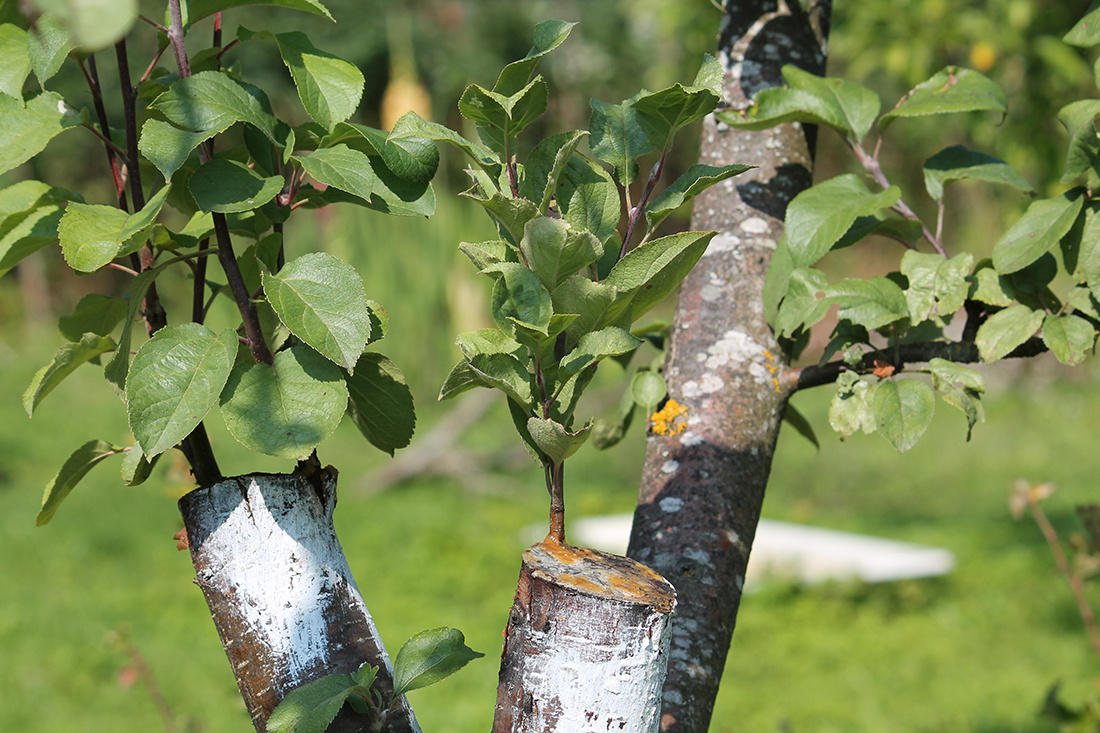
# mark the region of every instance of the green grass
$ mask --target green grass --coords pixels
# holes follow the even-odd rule
[[[946,547],[957,555],[957,569],[946,578],[879,585],[769,586],[744,599],[711,731],[891,731],[934,732],[1053,731],[1036,718],[1045,690],[1059,678],[1070,701],[1084,697],[1099,674],[1071,598],[1035,525],[1010,518],[1006,501],[1012,480],[1055,481],[1060,489],[1046,507],[1059,530],[1074,530],[1073,504],[1096,500],[1100,458],[1093,427],[1100,403],[1096,380],[1079,372],[1073,378],[1030,379],[1018,388],[998,391],[987,400],[987,419],[967,445],[962,415],[941,404],[932,428],[913,451],[900,457],[879,436],[858,436],[841,443],[826,427],[828,392],[800,394],[795,402],[817,428],[824,447],[819,453],[793,432],[782,436],[764,510],[767,516]],[[185,486],[180,464],[167,459],[145,486],[122,488],[114,462],[93,470],[44,529],[33,526],[42,488],[70,452],[89,439],[128,440],[123,408],[92,367],[85,367],[46,399],[30,422],[20,408],[21,389],[59,343],[51,331],[18,338],[10,315],[0,341],[0,629],[0,731],[162,731],[156,705],[140,684],[125,688],[118,678],[130,659],[110,635],[120,630],[148,662],[175,715],[194,729],[216,733],[251,730],[186,554],[176,551],[172,535],[182,526],[173,500]],[[533,463],[519,473],[493,474],[480,492],[463,489],[456,481],[429,478],[379,494],[363,490],[364,477],[387,461],[346,423],[322,449],[322,458],[342,471],[336,526],[361,589],[391,651],[418,630],[447,624],[464,630],[470,646],[487,654],[450,680],[410,696],[426,732],[465,733],[490,728],[501,638],[518,571],[521,527],[546,518],[545,489]],[[473,269],[453,255],[454,238],[488,237],[459,210],[449,210],[415,260],[359,240],[375,229],[344,223],[330,231],[327,244],[359,258],[369,294],[389,306],[395,326],[381,347],[404,367],[421,402],[421,432],[446,410],[431,398],[455,357],[450,342],[459,326],[452,303],[467,291],[455,275]],[[608,454],[584,448],[569,468],[571,516],[631,510],[644,446],[637,432]],[[288,469],[284,463],[254,456],[235,444],[215,417],[208,423],[225,473]],[[491,450],[512,439],[509,421],[499,406],[463,438],[470,451]],[[400,248],[424,222],[395,224],[377,215],[370,223],[391,226],[379,238]],[[614,366],[601,378],[615,382]]]

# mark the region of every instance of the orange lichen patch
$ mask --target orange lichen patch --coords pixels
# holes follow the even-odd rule
[[[651,417],[652,429],[655,434],[662,435],[677,435],[683,432],[686,426],[686,419],[682,422],[677,422],[677,418],[687,415],[688,409],[673,399],[669,399],[661,410],[654,413]]]
[[[670,613],[675,603],[675,593],[670,584],[661,576],[646,566],[631,559],[594,550],[553,543],[540,543],[529,548],[523,555],[524,563],[535,576],[580,593],[625,602],[653,606]]]

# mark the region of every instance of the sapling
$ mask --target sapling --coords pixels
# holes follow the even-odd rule
[[[469,159],[473,187],[464,194],[486,209],[497,229],[498,239],[459,246],[478,270],[492,280],[491,314],[496,326],[458,335],[456,343],[464,356],[447,377],[439,395],[444,401],[476,386],[502,390],[519,436],[543,469],[550,505],[548,542],[564,544],[564,462],[594,434],[594,420],[577,420],[578,403],[601,361],[612,358],[625,364],[653,329],[633,325],[672,292],[705,251],[713,232],[683,232],[660,236],[657,228],[669,215],[711,185],[749,169],[748,165],[694,166],[663,189],[666,160],[676,134],[715,109],[720,100],[721,71],[715,58],[706,57],[694,82],[653,92],[644,91],[617,105],[593,100],[589,129],[557,133],[528,145],[529,152],[521,157],[521,134],[547,110],[548,83],[534,71],[540,58],[564,42],[573,24],[549,20],[536,26],[533,47],[526,57],[505,67],[491,90],[472,84],[461,97],[458,111],[476,126],[480,141],[472,141],[411,114],[399,120],[389,138],[393,142],[409,136],[428,137],[457,146]],[[637,403],[652,410],[664,394],[659,373],[646,371],[633,391]],[[637,191],[642,160],[653,165]],[[599,441],[607,446],[615,441],[604,434]]]
[[[76,273],[122,272],[124,294],[88,294],[59,325],[66,342],[33,379],[23,398],[28,415],[80,365],[96,364],[122,399],[133,440],[92,440],[75,451],[47,486],[37,524],[46,524],[87,471],[111,456],[123,456],[122,480],[130,486],[144,482],[162,456],[176,448],[183,453],[199,486],[179,501],[187,532],[181,532],[251,716],[259,731],[285,692],[325,672],[356,673],[355,684],[381,699],[393,696],[386,730],[417,730],[416,720],[392,683],[393,670],[332,529],[336,470],[322,467],[316,450],[347,414],[371,444],[389,453],[409,443],[415,422],[411,395],[397,366],[370,347],[389,330],[387,311],[367,297],[361,277],[349,264],[318,250],[288,259],[285,223],[298,211],[344,202],[390,214],[427,216],[434,211],[433,177],[440,158],[431,140],[411,135],[391,141],[386,132],[349,121],[359,105],[365,77],[354,65],[317,48],[302,32],[275,33],[241,27],[227,40],[224,14],[242,3],[235,0],[169,1],[162,21],[138,15],[136,3],[61,5],[47,1],[24,3],[25,16],[6,6],[0,30],[0,170],[15,180],[0,191],[0,275],[52,242]],[[55,136],[80,129],[91,149],[103,148],[104,179],[114,186],[109,203],[84,201],[76,180],[31,181],[23,164],[35,159]],[[247,81],[233,47],[247,43],[275,46],[294,83],[302,108],[293,122],[275,116],[267,92]],[[223,477],[204,423],[215,412],[236,441],[255,452],[287,460],[292,474]],[[455,641],[453,630],[438,630],[408,652],[404,674],[444,648],[466,661],[477,655]],[[96,54],[111,48],[121,90],[116,104],[104,96]],[[63,96],[50,88],[61,71],[83,78],[87,92]],[[274,4],[332,19],[319,0],[272,0]],[[186,282],[188,303],[162,299],[160,287],[172,278]],[[135,60],[134,48],[148,48],[148,56]],[[208,45],[195,52],[201,30]]]

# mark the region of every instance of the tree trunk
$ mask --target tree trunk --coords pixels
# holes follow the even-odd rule
[[[555,730],[564,733],[652,733],[657,730],[660,711],[660,696],[668,653],[668,621],[676,602],[672,585],[645,566],[623,557],[546,541],[525,550],[520,578],[506,631],[493,733],[541,733]]]
[[[688,408],[686,431],[673,435],[650,435],[628,555],[652,567],[675,585],[679,604],[672,622],[672,646],[663,697],[661,731],[706,732],[734,627],[745,574],[788,391],[780,378],[784,359],[764,318],[761,291],[771,256],[780,237],[787,202],[811,183],[813,131],[793,123],[760,133],[732,130],[709,117],[704,124],[700,162],[712,165],[753,164],[759,168],[711,188],[696,199],[692,228],[720,232],[681,288],[665,368],[670,397]],[[718,54],[725,69],[726,101],[734,108],[747,107],[756,91],[781,83],[780,66],[791,62],[815,74],[823,74],[830,3],[814,2],[807,13],[793,0],[727,0]]]
[[[364,661],[380,669],[375,685],[386,699],[392,694],[392,666],[373,621],[358,590],[333,529],[332,516],[336,501],[336,471],[329,468],[316,471],[312,476],[257,474],[235,477],[188,493],[179,502],[197,575],[195,582],[202,589],[256,730],[262,732],[274,708],[290,690],[327,674],[353,673]],[[385,730],[395,733],[419,733],[419,727],[404,698],[397,713],[389,717]],[[366,721],[345,706],[329,731],[358,731]]]

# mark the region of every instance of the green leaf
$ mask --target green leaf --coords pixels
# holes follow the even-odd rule
[[[575,433],[568,431],[564,426],[554,420],[532,417],[527,420],[528,432],[543,457],[543,461],[553,465],[558,465],[575,453],[588,438],[590,433],[590,425]]]
[[[470,365],[469,361],[465,358],[453,367],[444,381],[437,399],[439,401],[448,400],[475,387],[491,387],[492,385],[483,379]]]
[[[679,285],[702,255],[715,232],[683,232],[650,241],[632,250],[617,263],[603,282],[619,290],[620,298],[628,299],[632,307],[632,318],[636,320],[671,293]]]
[[[879,112],[882,103],[875,93],[856,83],[840,78],[822,78],[791,65],[785,65],[781,71],[787,86],[763,89],[756,94],[753,105],[746,110],[718,113],[718,119],[736,128],[750,130],[765,130],[790,121],[830,126],[843,136],[859,141],[866,136]]]
[[[60,95],[53,92],[44,92],[25,102],[5,95],[0,95],[0,118],[6,122],[0,129],[0,175],[29,160],[43,150],[54,137],[65,130],[83,123],[82,117],[67,107]]]
[[[317,181],[368,201],[380,183],[366,155],[341,144],[332,147],[317,150],[307,156],[294,156],[293,159],[300,162],[305,171]]]
[[[456,629],[444,627],[420,632],[409,639],[398,652],[394,660],[394,698],[441,681],[463,667],[472,660],[485,656],[466,646],[463,634]]]
[[[40,84],[44,83],[55,75],[73,47],[73,42],[63,24],[50,14],[44,14],[38,18],[29,36],[28,49],[31,66]]]
[[[1041,311],[1035,311],[1024,305],[1016,304],[996,313],[983,323],[978,330],[975,338],[982,360],[986,362],[994,362],[1006,356],[1033,336],[1043,324],[1045,314]]]
[[[138,444],[129,447],[123,457],[120,476],[124,484],[128,486],[135,486],[140,485],[146,481],[163,454],[157,456],[149,460],[142,451]]]
[[[608,327],[603,329],[585,334],[574,349],[561,361],[561,367],[569,374],[575,374],[607,357],[621,355],[631,352],[643,344],[643,340],[634,336],[624,329],[615,327]]]
[[[811,266],[832,249],[860,217],[870,216],[897,203],[901,196],[900,189],[894,186],[878,193],[871,193],[862,179],[852,174],[844,174],[814,186],[799,194],[788,205],[785,221],[785,239],[795,268]]]
[[[263,5],[283,7],[318,15],[333,20],[332,16],[323,4],[317,0],[188,0],[191,22],[195,23],[204,18],[219,12],[238,7],[250,5]]]
[[[501,262],[482,271],[491,275],[499,274],[493,288],[491,304],[493,317],[499,327],[506,331],[514,331],[513,319],[545,334],[549,326],[552,313],[552,307],[550,294],[532,271],[516,263]]]
[[[1042,339],[1044,343],[1062,363],[1071,366],[1081,363],[1095,344],[1096,332],[1093,326],[1086,320],[1076,315],[1063,315],[1047,314],[1042,323]]]
[[[201,211],[206,212],[235,213],[255,209],[272,200],[282,189],[284,182],[281,176],[265,178],[243,163],[223,158],[217,158],[199,167],[190,178],[189,189]]]
[[[970,284],[969,298],[980,302],[999,307],[1006,307],[1012,304],[1014,297],[1014,290],[1006,277],[1000,275],[993,269],[991,260],[983,259],[968,280]]]
[[[546,20],[537,24],[534,29],[534,44],[523,59],[509,64],[502,70],[493,89],[496,93],[507,96],[515,93],[527,85],[539,60],[543,56],[560,45],[565,40],[576,23],[554,20]]]
[[[71,342],[79,342],[85,334],[91,333],[107,337],[123,319],[127,311],[128,303],[127,298],[107,296],[93,293],[85,296],[79,301],[72,314],[60,318],[58,324],[61,334]]]
[[[60,204],[71,198],[71,194],[38,181],[28,180],[19,182],[0,190],[0,276],[6,273],[26,257],[57,239],[58,224],[63,212]]]
[[[788,402],[785,409],[783,420],[811,443],[816,448],[820,451],[820,445],[812,426],[806,417],[796,408]]]
[[[348,403],[348,391],[339,368],[307,346],[296,346],[275,354],[273,365],[240,363],[233,369],[221,397],[222,413],[227,429],[241,443],[252,450],[277,457],[303,460],[336,429]]]
[[[0,25],[0,93],[22,101],[22,89],[31,69],[31,65],[28,49],[28,32],[13,24],[5,23]]]
[[[108,264],[115,258],[138,250],[158,216],[171,187],[166,185],[150,198],[142,210],[134,214],[129,214],[115,207],[103,205],[92,205],[75,202],[68,205],[58,224],[58,235],[65,260],[74,269],[81,272],[92,272]]]
[[[618,289],[605,283],[595,282],[579,275],[565,279],[552,293],[553,310],[558,313],[571,313],[579,316],[567,327],[567,332],[576,342],[587,333],[612,325],[628,325],[620,322],[629,311],[629,299],[620,299]]]
[[[615,235],[621,214],[621,206],[618,189],[610,175],[599,165],[578,154],[570,157],[562,174],[556,194],[559,208],[563,218],[575,229],[589,231],[600,241],[605,243]]]
[[[1064,106],[1058,113],[1058,119],[1065,127],[1070,136],[1064,173],[1061,182],[1070,182],[1091,170],[1095,171],[1100,169],[1100,139],[1098,139],[1095,121],[1100,114],[1100,100],[1080,100]]]
[[[667,396],[667,386],[663,378],[659,373],[651,371],[638,371],[631,381],[629,391],[634,402],[645,409],[647,415],[653,412],[656,407]]]
[[[476,354],[467,361],[471,383],[458,391],[463,391],[473,386],[484,386],[500,389],[517,403],[527,407],[532,406],[533,400],[531,385],[531,376],[524,362],[511,355],[496,353],[494,354]],[[448,397],[458,393],[453,391]]]
[[[933,385],[937,390],[949,385],[979,393],[984,393],[986,389],[984,377],[978,370],[941,358],[934,358],[929,361],[929,365],[933,379]]]
[[[532,202],[521,198],[514,198],[498,193],[494,193],[488,199],[470,195],[469,197],[482,206],[496,219],[505,230],[506,236],[511,237],[513,243],[518,244],[523,237],[527,223],[539,215],[538,207]]]
[[[354,694],[370,698],[370,690],[360,685],[350,675],[337,674],[322,677],[292,690],[281,700],[267,721],[266,728],[267,733],[324,733],[347,699]]]
[[[396,449],[405,447],[410,443],[415,427],[416,419],[412,395],[399,368],[385,356],[375,353],[364,353],[356,364],[354,374],[349,373],[345,375],[350,398],[348,412],[356,426],[371,444],[392,456]]]
[[[523,349],[522,345],[502,330],[495,328],[483,328],[475,331],[462,333],[456,338],[456,344],[467,359],[471,359],[477,354],[491,354],[496,353],[517,355]]]
[[[168,178],[186,161],[192,150],[202,142],[242,121],[258,129],[272,142],[278,144],[277,130],[280,124],[273,114],[265,93],[257,87],[238,81],[228,74],[220,71],[204,71],[176,81],[152,103],[151,107],[165,116],[168,122],[152,118],[144,124],[138,150],[147,158]]]
[[[236,334],[228,328],[218,335],[202,324],[187,323],[163,328],[141,347],[133,358],[126,382],[126,400],[130,429],[145,455],[154,457],[181,442],[206,416],[217,403],[231,371],[237,352]]]
[[[514,254],[514,248],[503,240],[494,240],[478,243],[460,242],[459,249],[474,265],[480,271],[500,262],[514,261],[518,258]]]
[[[614,105],[591,99],[592,112],[589,124],[591,134],[590,145],[593,154],[599,159],[612,165],[615,181],[624,186],[633,182],[639,172],[638,158],[653,151],[655,146],[650,142],[638,121],[638,114],[629,101]]]
[[[603,253],[603,245],[590,232],[574,230],[565,220],[537,216],[526,223],[523,237],[519,245],[528,265],[536,274],[547,289],[552,290],[565,279],[598,260]]]
[[[44,492],[41,508],[36,517],[36,526],[43,526],[51,520],[61,504],[85,475],[95,466],[105,458],[123,452],[124,448],[99,440],[93,440],[81,446],[67,459],[57,474],[47,485]]]
[[[537,77],[520,90],[510,96],[487,90],[475,84],[467,87],[459,101],[459,110],[463,117],[479,125],[479,134],[488,146],[502,156],[512,139],[546,111],[548,100],[547,84],[542,77]]]
[[[1071,30],[1064,35],[1062,40],[1067,44],[1086,48],[1100,45],[1100,4],[1093,1],[1084,15],[1074,26]]]
[[[829,286],[825,290],[827,301],[839,305],[838,318],[847,320],[871,330],[877,329],[907,317],[909,313],[904,293],[898,285],[886,277],[877,276],[866,279],[854,279],[844,280]]]
[[[962,308],[969,291],[969,284],[966,279],[973,264],[973,256],[966,252],[949,259],[940,255],[908,250],[902,258],[901,271],[908,280],[908,288],[904,291],[912,325],[919,323],[934,314],[946,318]]]
[[[311,118],[327,130],[332,130],[335,124],[348,119],[358,106],[361,99],[364,85],[364,76],[353,64],[314,47],[307,36],[299,31],[275,34],[265,31],[255,33],[240,26],[236,37],[244,41],[257,37],[275,40],[284,63],[292,75],[304,108]]]
[[[637,120],[653,148],[664,149],[667,143],[676,132],[685,126],[701,119],[715,109],[721,100],[722,88],[722,69],[716,58],[706,53],[696,78],[691,85],[686,87],[678,83],[673,86],[657,92],[642,92],[631,100],[632,107],[637,113]]]
[[[1056,197],[1034,201],[1026,211],[1009,229],[993,247],[993,266],[999,274],[1010,274],[1031,265],[1044,254],[1054,248],[1071,229],[1084,204],[1084,188],[1074,188]]]
[[[86,333],[77,342],[64,344],[55,354],[50,363],[37,371],[23,395],[23,404],[28,416],[32,416],[35,409],[44,397],[48,394],[81,365],[97,356],[115,349],[116,345],[113,339],[93,333]]]
[[[142,273],[132,280],[128,297],[128,306],[122,329],[114,355],[104,368],[104,377],[120,394],[124,394],[124,386],[130,362],[130,348],[133,332],[133,325],[146,293],[156,277],[173,264],[169,262]]]
[[[1033,187],[1013,167],[996,157],[957,145],[941,150],[926,161],[923,169],[926,189],[931,197],[938,201],[942,201],[945,187],[954,181],[970,179],[1009,185],[1026,192],[1033,192]]]
[[[745,165],[731,165],[716,167],[700,164],[695,164],[679,177],[656,198],[651,201],[646,208],[646,219],[648,229],[652,230],[669,215],[702,192],[721,181],[756,167]]]
[[[898,452],[905,452],[912,448],[927,429],[932,419],[935,406],[935,398],[931,387],[922,381],[911,379],[902,380],[885,380],[879,383],[874,391],[872,404],[879,431],[894,447]]]
[[[952,66],[948,66],[911,90],[894,108],[879,119],[879,128],[884,131],[894,119],[901,118],[976,111],[1007,112],[1007,102],[1003,90],[993,81],[976,71]]]
[[[390,169],[394,175],[403,180],[418,183],[427,183],[434,175],[438,167],[440,158],[438,148],[430,139],[411,135],[390,139],[390,135],[384,131],[354,123],[343,122],[334,126],[332,134],[325,139],[321,148],[340,142],[354,143],[367,149],[357,148],[369,155],[373,154],[381,157],[386,167]]]
[[[521,197],[538,203],[538,211],[540,215],[547,216],[551,201],[555,195],[559,181],[581,140],[589,134],[583,131],[574,131],[554,135],[542,141],[532,150],[525,163],[519,187]]]
[[[828,416],[831,427],[845,437],[849,436],[860,430],[866,433],[873,433],[877,428],[875,414],[872,408],[871,400],[875,391],[867,381],[862,379],[855,372],[843,372],[837,380],[837,390],[831,402]]]
[[[818,297],[818,293],[828,288],[828,280],[824,273],[813,268],[798,268],[789,275],[788,288],[774,320],[774,327],[780,336],[789,337],[800,328],[809,328],[821,320],[827,315],[830,305],[830,301]]]
[[[446,142],[456,147],[488,174],[488,178],[495,180],[499,175],[501,168],[501,162],[494,152],[482,144],[468,140],[457,133],[442,125],[424,120],[412,111],[400,117],[387,139],[387,141],[399,145],[404,145],[411,141],[431,140],[439,142]],[[493,191],[484,191],[484,195],[490,195]]]
[[[138,0],[84,0],[80,2],[72,2],[68,0],[37,0],[35,4],[39,10],[53,15],[57,21],[67,28],[77,46],[86,51],[97,51],[108,47],[124,37],[132,26],[138,15]]]
[[[326,253],[315,252],[290,261],[277,275],[262,274],[264,293],[281,320],[293,334],[334,363],[352,372],[371,334],[370,313],[361,278],[352,266]]]

